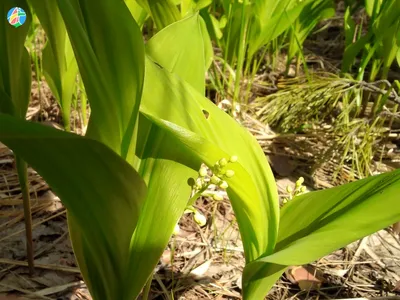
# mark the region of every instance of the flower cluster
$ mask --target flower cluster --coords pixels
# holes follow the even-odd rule
[[[301,177],[296,181],[295,186],[295,187],[294,191],[292,187],[288,185],[286,188],[286,190],[288,194],[289,195],[282,200],[283,204],[285,204],[296,196],[303,194],[307,192],[307,190],[306,186],[303,186],[304,180],[304,179],[305,178]]]
[[[235,172],[227,167],[230,165],[228,164],[237,162],[238,159],[237,156],[232,156],[228,159],[224,158],[219,159],[210,169],[206,166],[202,166],[199,171],[197,179],[191,178],[188,180],[188,184],[192,187],[192,191],[190,200],[188,202],[188,206],[185,213],[194,213],[194,219],[200,226],[204,226],[206,223],[206,219],[204,215],[203,215],[192,206],[197,199],[201,196],[206,196],[211,198],[217,201],[223,200],[223,196],[217,191],[208,191],[207,189],[212,185],[224,190],[228,188],[229,186],[225,179],[235,176]]]

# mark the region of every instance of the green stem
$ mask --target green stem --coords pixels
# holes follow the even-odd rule
[[[27,164],[21,158],[16,156],[16,166],[20,183],[23,200],[24,217],[25,223],[26,238],[27,256],[28,264],[30,275],[33,275],[34,271],[33,245],[32,232],[32,221],[30,201],[29,188],[27,170]]]
[[[202,194],[207,188],[206,186],[205,188],[204,188],[200,190],[191,197],[188,201],[188,206],[192,206],[194,203]]]
[[[149,277],[148,281],[147,281],[142,294],[142,300],[148,300],[149,298],[149,294],[151,287],[152,280],[153,278],[153,274]]]
[[[234,91],[234,95],[232,103],[232,113],[234,113],[235,109],[235,104],[239,97],[240,87],[241,75],[243,68],[244,60],[246,49],[246,38],[249,18],[247,13],[246,12],[247,4],[247,0],[244,0],[243,3],[241,19],[241,24],[239,42],[238,61],[236,69],[235,87]]]
[[[81,107],[82,121],[84,126],[86,127],[87,125],[87,99],[86,94],[83,82],[80,76],[79,86],[80,84],[80,93]]]

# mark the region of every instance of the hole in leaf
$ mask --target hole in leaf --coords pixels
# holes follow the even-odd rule
[[[206,119],[210,118],[209,117],[209,112],[205,110],[202,110],[203,113]]]

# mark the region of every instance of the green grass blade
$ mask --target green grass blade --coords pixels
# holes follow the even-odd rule
[[[328,18],[334,16],[335,12],[334,7],[334,3],[330,0],[319,0],[308,4],[303,9],[296,21],[296,25],[293,26],[295,31],[295,35],[298,41],[298,42],[292,40],[289,45],[288,56],[288,62],[297,55],[301,48],[305,40],[311,33],[314,28],[318,23],[321,19]]]
[[[372,33],[368,33],[368,34],[362,37],[353,43],[347,46],[344,53],[342,63],[341,71],[344,73],[349,71],[355,59],[359,54],[366,46],[372,37]]]
[[[32,167],[40,173],[58,195],[69,212],[74,247],[77,251],[77,258],[94,299],[104,300],[126,299],[132,288],[132,282],[128,281],[129,271],[126,261],[129,261],[129,249],[132,235],[136,225],[145,195],[146,188],[144,182],[133,168],[115,153],[102,144],[96,141],[41,125],[19,120],[6,115],[0,115],[0,140],[28,162]]]

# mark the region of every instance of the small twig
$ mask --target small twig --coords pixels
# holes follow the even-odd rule
[[[366,297],[356,298],[349,298],[335,299],[338,300],[400,300],[400,296],[389,296],[385,297],[372,297],[364,298]]]
[[[366,90],[372,92],[378,93],[382,95],[386,95],[388,91],[380,88],[376,85],[385,84],[389,89],[393,87],[392,86],[391,83],[387,80],[380,80],[370,83],[364,81],[360,81],[358,84]],[[395,89],[392,89],[389,96],[388,95],[388,99],[396,103],[400,104],[400,98]]]
[[[26,238],[26,249],[29,271],[30,275],[32,276],[34,272],[34,259],[33,249],[32,226],[32,216],[30,196],[29,189],[29,184],[28,177],[27,166],[26,162],[21,159],[20,157],[16,156],[16,166],[22,194],[23,202],[24,215]]]
[[[80,271],[79,268],[63,266],[52,265],[48,264],[35,264],[35,267],[38,268],[50,270],[63,271],[73,273],[78,273],[79,275]],[[24,267],[28,266],[28,263],[23,261],[19,261],[7,259],[0,259],[0,264],[8,264],[20,266],[24,266]]]

